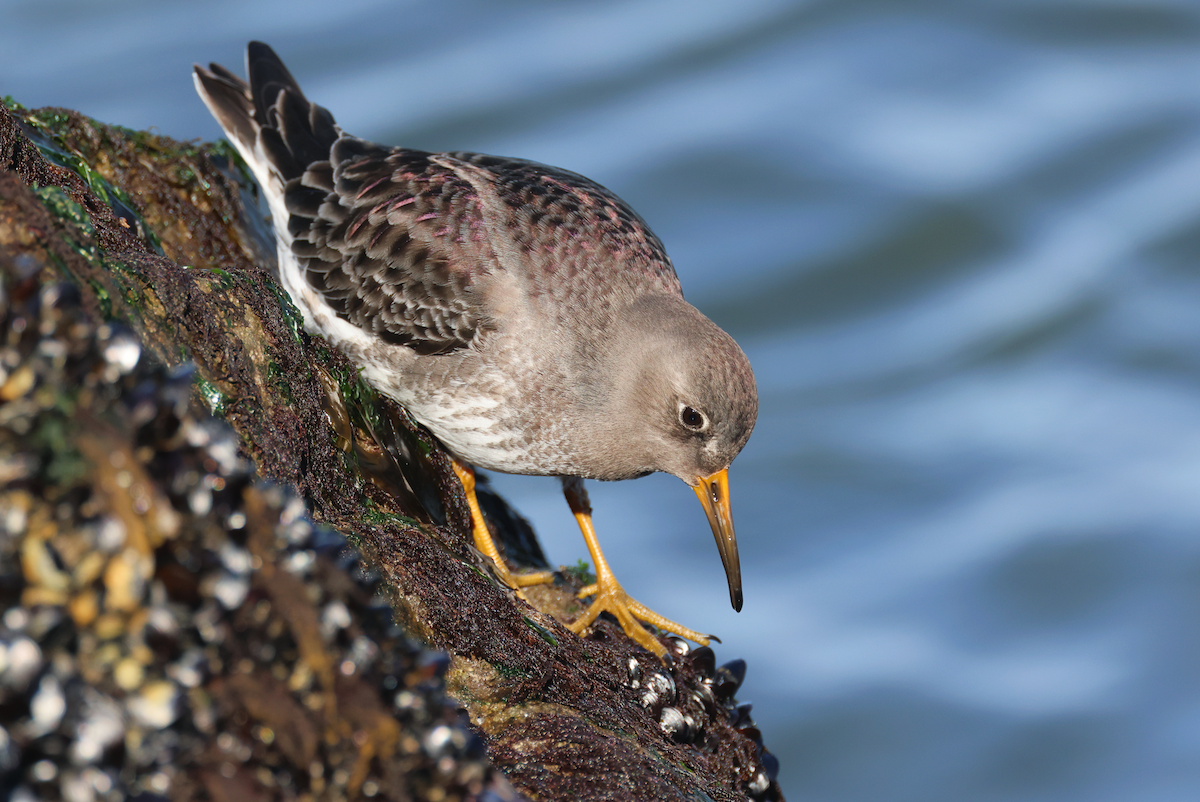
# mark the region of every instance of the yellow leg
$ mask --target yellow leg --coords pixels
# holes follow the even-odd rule
[[[579,591],[578,597],[595,596],[594,600],[582,617],[566,626],[578,635],[595,621],[599,614],[606,611],[615,616],[628,636],[644,648],[661,658],[665,653],[664,647],[638,621],[644,621],[664,630],[704,645],[709,644],[709,636],[684,627],[650,610],[629,596],[617,581],[601,551],[591,520],[591,509],[582,479],[574,477],[563,477],[564,493],[583,534],[594,564],[597,582]]]
[[[509,587],[517,590],[519,596],[524,598],[519,589],[526,586],[553,582],[553,574],[548,571],[542,571],[519,575],[514,574],[510,571],[495,544],[485,521],[475,493],[475,475],[473,467],[452,459],[452,466],[464,488],[472,518],[473,536],[476,548],[492,560],[499,578]]]

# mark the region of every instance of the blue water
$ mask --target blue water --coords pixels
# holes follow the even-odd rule
[[[629,199],[669,246],[689,298],[741,341],[757,370],[762,410],[756,432],[731,473],[747,595],[743,613],[730,611],[718,556],[693,493],[669,476],[591,487],[601,539],[624,585],[652,608],[723,637],[718,659],[747,658],[751,670],[742,690],[781,764],[783,789],[794,800],[1200,800],[1200,5],[1193,0],[995,0],[991,2],[521,2],[143,3],[0,1],[0,93],[186,139],[220,134],[190,87],[190,64],[214,60],[238,68],[247,38],[272,42],[307,89],[351,133],[428,149],[467,149],[533,158],[590,175]],[[586,553],[552,479],[498,477],[500,488],[535,522],[555,562],[572,562]]]

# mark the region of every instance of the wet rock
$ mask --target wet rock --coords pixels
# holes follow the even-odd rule
[[[63,111],[39,118],[46,146],[77,161],[104,154],[94,178],[134,189],[105,203],[72,172],[47,164],[0,114],[0,153],[25,179],[0,169],[0,221],[40,235],[0,243],[0,314],[8,334],[0,353],[0,478],[0,520],[17,525],[0,534],[0,565],[17,566],[28,542],[30,575],[1,617],[0,694],[0,722],[21,775],[12,779],[10,798],[375,798],[516,799],[503,773],[542,798],[621,798],[621,788],[652,787],[654,799],[742,798],[769,772],[760,746],[730,725],[737,683],[723,697],[704,652],[670,638],[667,666],[636,649],[607,621],[588,642],[568,634],[547,612],[575,604],[569,575],[531,610],[493,582],[473,551],[460,491],[439,446],[394,406],[372,396],[341,357],[299,333],[262,265],[271,259],[238,233],[260,224],[237,206],[243,191],[202,149],[100,126]],[[428,652],[398,627],[380,598],[389,600],[408,630],[443,648]],[[31,703],[49,677],[37,722],[53,728],[35,737]],[[444,692],[447,677],[466,706],[477,735]],[[603,764],[605,774],[565,795],[564,787]],[[66,404],[60,388],[81,388]],[[116,215],[141,217],[126,229]],[[781,798],[771,782],[761,798]],[[332,390],[313,377],[333,376]]]

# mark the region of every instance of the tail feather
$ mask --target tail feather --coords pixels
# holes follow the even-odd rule
[[[246,68],[255,110],[261,120],[269,120],[268,110],[275,105],[280,92],[291,91],[303,101],[304,97],[297,82],[278,56],[268,44],[252,40],[247,46],[246,57]]]
[[[248,85],[241,79],[218,64],[210,64],[209,70],[195,64],[194,79],[198,93],[227,135],[243,154],[253,152],[259,126],[254,120],[254,113]]]
[[[247,49],[247,65],[248,83],[219,65],[211,63],[208,69],[195,65],[194,74],[197,91],[226,133],[263,184],[276,183],[280,190],[290,179],[299,178],[311,163],[328,160],[331,147],[342,134],[329,111],[307,100],[293,77],[272,49],[262,42],[251,42]]]

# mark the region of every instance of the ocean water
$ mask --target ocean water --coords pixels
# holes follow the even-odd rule
[[[730,472],[747,599],[741,615],[730,610],[717,551],[693,493],[670,476],[590,486],[601,541],[626,589],[659,612],[722,637],[717,660],[745,657],[750,671],[741,692],[782,764],[780,780],[790,800],[1155,801],[1200,799],[1200,5],[1191,0],[996,0],[976,2],[580,1],[167,3],[0,0],[0,91],[29,106],[66,105],[103,120],[185,139],[220,136],[190,84],[191,63],[217,61],[239,69],[246,39],[271,42],[313,99],[329,107],[347,131],[393,144],[518,155],[584,173],[620,193],[649,221],[671,252],[689,299],[740,340],[756,369],[762,408],[756,432]],[[534,522],[554,562],[570,563],[587,554],[553,479],[493,476],[501,491]]]

